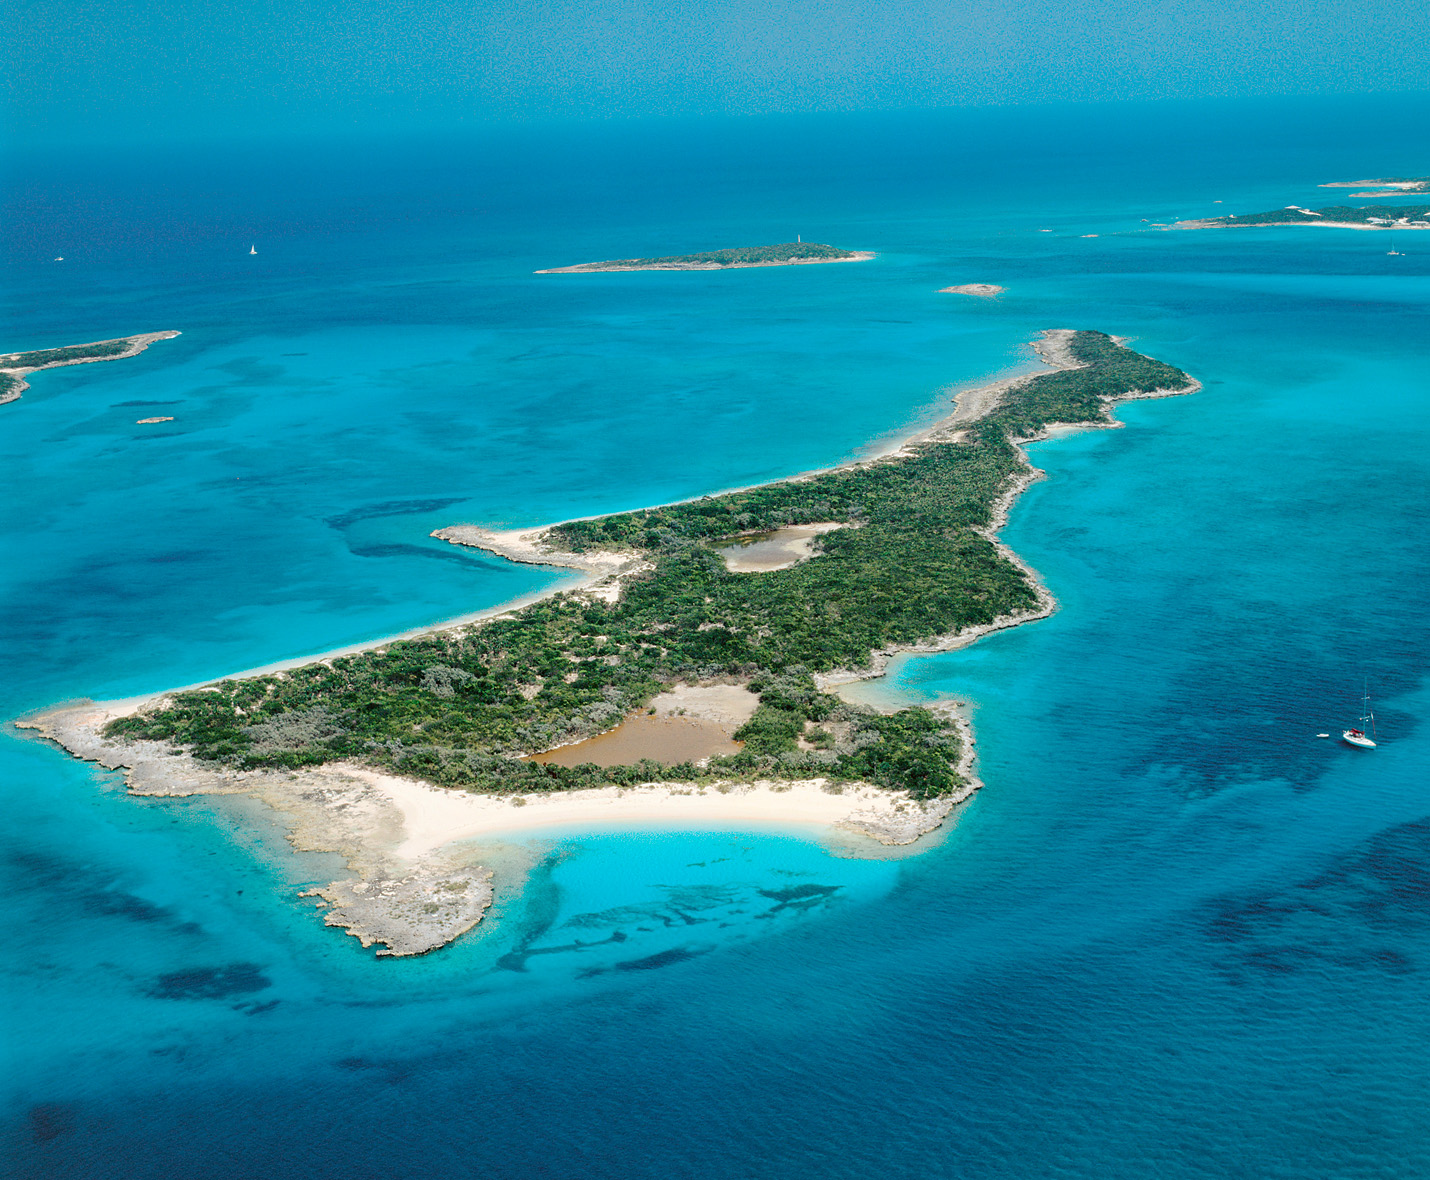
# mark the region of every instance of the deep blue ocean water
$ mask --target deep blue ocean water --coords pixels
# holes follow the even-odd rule
[[[1430,488],[1430,236],[1331,231],[1156,232],[1146,222],[1332,199],[1319,181],[1425,172],[1430,99],[1397,97],[536,128],[447,139],[181,145],[6,160],[5,350],[176,327],[184,334],[128,361],[47,372],[0,414],[0,716],[65,700],[152,691],[456,617],[550,585],[555,575],[452,549],[426,536],[444,523],[529,524],[690,496],[833,463],[941,412],[956,387],[1029,365],[1025,343],[1044,327],[1092,327],[1126,336],[1206,383],[1196,396],[1123,406],[1124,429],[1067,436],[1032,448],[1047,477],[1018,502],[1005,535],[1058,594],[1059,614],[953,654],[900,661],[870,699],[971,701],[986,788],[924,852],[861,860],[820,832],[550,832],[492,852],[501,883],[491,918],[469,937],[420,961],[382,961],[318,922],[297,891],[336,872],[333,857],[293,855],[262,805],[236,800],[146,801],[13,729],[0,738],[7,909],[5,1163],[19,1177],[1406,1177],[1430,1174],[1430,761],[1425,509]],[[533,276],[539,266],[793,238],[878,250],[874,263],[703,274]],[[1382,746],[1368,755],[1313,737],[1354,720],[1363,677],[1376,698]],[[996,303],[934,294],[938,286],[982,280],[1009,288]]]

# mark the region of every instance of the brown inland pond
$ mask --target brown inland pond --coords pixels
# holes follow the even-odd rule
[[[807,525],[791,526],[770,532],[750,534],[714,543],[728,570],[737,573],[767,572],[791,567],[813,556],[816,537],[825,533],[851,526],[836,522],[822,522]]]
[[[587,763],[603,766],[627,765],[646,759],[668,765],[697,761],[718,754],[732,754],[742,749],[742,744],[731,739],[730,727],[719,722],[690,717],[653,715],[638,712],[630,716],[616,729],[583,741],[529,756],[528,761],[571,767]]]

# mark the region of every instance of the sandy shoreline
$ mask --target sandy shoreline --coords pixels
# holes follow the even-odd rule
[[[831,783],[827,780],[724,782],[715,784],[651,783],[628,789],[616,786],[515,797],[467,794],[439,790],[415,781],[352,767],[349,772],[365,779],[401,809],[405,819],[404,838],[395,851],[401,856],[417,860],[452,842],[484,837],[512,838],[526,832],[557,827],[590,830],[606,827],[648,828],[841,827],[892,845],[911,843],[924,833],[927,810],[912,804],[900,811],[887,790],[862,783]],[[906,831],[896,831],[891,825],[902,815],[910,820]]]
[[[18,383],[6,392],[0,392],[0,405],[17,400],[31,387],[25,378],[30,374],[48,369],[82,364],[101,363],[130,358],[144,351],[154,342],[178,337],[181,332],[172,330],[92,342],[86,344],[60,347],[91,347],[101,344],[109,344],[125,341],[129,345],[125,351],[109,356],[77,358],[50,362],[39,366],[19,367],[7,366],[4,362],[18,357],[24,353],[0,354],[0,372],[16,379]],[[24,351],[49,351],[44,348]]]
[[[101,732],[108,722],[180,689],[118,701],[76,702],[17,722],[82,759],[123,773],[129,790],[136,795],[251,794],[286,816],[293,826],[288,838],[298,849],[339,852],[352,874],[310,892],[326,910],[325,921],[390,955],[421,954],[451,941],[480,922],[492,896],[489,873],[463,843],[550,828],[678,826],[736,828],[755,826],[836,828],[884,845],[909,845],[940,826],[950,812],[982,786],[975,773],[975,740],[967,717],[949,705],[933,706],[959,733],[963,742],[959,772],[967,784],[959,793],[924,802],[865,783],[832,783],[816,778],[794,782],[654,783],[515,797],[484,795],[440,788],[356,765],[334,764],[298,772],[238,771],[171,754],[165,742],[110,742]],[[571,569],[579,578],[457,620],[313,656],[282,661],[230,677],[261,675],[358,651],[380,649],[396,640],[472,626],[552,595],[572,590],[615,601],[625,579],[650,567],[637,553],[567,553],[540,540],[552,526],[500,531],[456,524],[431,534],[454,544],[473,546],[516,561]],[[1046,330],[1032,346],[1046,367],[957,392],[954,411],[931,426],[890,442],[876,454],[776,482],[793,482],[910,453],[925,442],[958,440],[964,427],[992,412],[1007,391],[1046,371],[1079,367],[1069,352],[1072,329]],[[952,635],[872,653],[869,668],[837,671],[816,678],[823,687],[878,677],[895,654],[946,651],[969,645],[984,635],[1049,615],[1057,604],[1036,573],[997,537],[1018,494],[1043,475],[1023,455],[1027,469],[1002,491],[984,535],[1029,578],[1038,596],[1037,608]],[[675,687],[654,702],[664,711],[729,721],[748,713],[737,686]],[[1090,428],[1116,428],[1110,408],[1123,398],[1108,398],[1106,420]],[[1189,388],[1131,396],[1175,396],[1201,388],[1195,381]]]
[[[298,851],[336,852],[343,857],[351,874],[306,892],[324,912],[325,924],[343,929],[384,956],[420,955],[447,944],[480,923],[492,899],[491,875],[468,844],[476,839],[511,841],[539,829],[608,827],[838,829],[880,845],[907,845],[939,827],[952,809],[982,785],[972,775],[972,745],[966,745],[962,765],[970,781],[961,793],[925,802],[867,784],[813,779],[789,782],[662,783],[513,796],[485,795],[441,788],[344,762],[296,772],[238,771],[170,754],[165,742],[111,742],[101,732],[108,721],[132,711],[133,704],[107,701],[54,710],[17,722],[78,758],[123,773],[129,793],[149,797],[243,794],[257,798],[288,820],[287,838]],[[951,722],[966,732],[966,723],[950,715]],[[716,699],[710,703],[718,715],[724,706]]]
[[[987,635],[1052,616],[1059,604],[1036,570],[999,537],[1014,503],[1028,487],[1046,477],[1044,472],[1033,465],[1024,448],[1030,443],[1085,430],[1122,428],[1124,424],[1113,417],[1113,410],[1121,402],[1190,395],[1203,389],[1201,382],[1191,377],[1189,386],[1176,390],[1159,390],[1104,399],[1104,422],[1055,427],[1016,441],[1025,466],[1024,472],[1009,483],[992,506],[992,516],[988,527],[974,530],[991,542],[999,554],[1025,574],[1038,597],[1038,605],[1027,611],[1007,614],[981,625],[909,645],[895,645],[872,652],[867,669],[840,669],[814,675],[817,685],[823,690],[884,676],[893,657],[905,654],[940,654],[968,647]],[[918,439],[948,437],[948,427],[970,420],[962,415],[966,412],[977,418],[991,412],[1009,381],[971,391],[967,410],[961,401],[958,412]],[[1080,367],[1068,351],[1072,330],[1048,330],[1034,347],[1053,371]],[[973,749],[973,732],[965,719],[965,750]],[[1117,343],[1127,345],[1129,338],[1113,337]]]

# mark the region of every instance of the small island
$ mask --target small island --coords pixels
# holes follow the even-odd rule
[[[873,252],[848,250],[822,244],[797,242],[766,246],[730,248],[686,255],[601,261],[535,271],[541,274],[666,270],[709,270],[862,261],[875,257]]]
[[[1315,210],[1293,205],[1278,210],[1246,214],[1232,214],[1224,217],[1177,222],[1172,228],[1232,228],[1237,227],[1309,225],[1333,228],[1404,230],[1430,229],[1430,205],[1349,207],[1345,206],[1331,206]]]
[[[1398,196],[1416,193],[1430,192],[1430,177],[1410,178],[1393,177],[1378,179],[1322,183],[1322,188],[1356,188],[1369,190],[1350,194],[1355,197]]]
[[[0,405],[16,400],[30,387],[25,378],[31,373],[50,368],[123,359],[136,355],[157,341],[178,337],[179,331],[163,331],[83,344],[0,355]]]
[[[1048,370],[962,391],[950,416],[881,457],[692,501],[511,532],[456,524],[433,535],[523,562],[571,568],[583,579],[515,610],[291,666],[145,699],[70,705],[21,722],[83,759],[125,771],[131,793],[153,796],[249,793],[289,816],[296,846],[342,853],[351,875],[312,891],[330,923],[391,955],[420,954],[445,944],[480,922],[492,896],[490,874],[459,841],[552,824],[682,822],[819,824],[894,846],[918,841],[978,788],[970,725],[956,704],[874,711],[829,691],[844,682],[880,675],[894,653],[946,651],[1050,613],[1056,604],[1035,574],[996,537],[1013,499],[1037,477],[1020,445],[1066,427],[1111,427],[1117,400],[1191,393],[1200,386],[1185,373],[1097,331],[1050,330],[1034,345]]]
[[[982,283],[973,283],[951,286],[939,289],[937,293],[951,293],[967,295],[983,298],[995,298],[1005,292],[1005,288],[999,285]]]

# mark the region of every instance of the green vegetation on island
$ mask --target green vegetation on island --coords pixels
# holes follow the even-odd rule
[[[27,368],[31,369],[75,363],[81,361],[117,358],[133,349],[130,340],[126,338],[115,340],[17,353],[0,357],[0,361],[5,369]]]
[[[1037,610],[1040,596],[1027,575],[984,534],[995,522],[996,504],[1027,468],[1015,444],[1054,424],[1103,422],[1108,398],[1192,388],[1185,372],[1126,349],[1099,332],[1068,335],[1067,348],[1080,367],[1045,373],[1008,386],[998,407],[954,436],[926,441],[890,458],[680,504],[557,525],[543,535],[548,544],[569,550],[637,550],[652,568],[627,578],[617,602],[570,590],[493,620],[293,669],[179,694],[108,725],[107,737],[164,741],[206,760],[238,768],[297,768],[347,759],[451,787],[488,792],[534,792],[643,781],[815,777],[872,782],[928,799],[960,788],[958,730],[932,711],[911,707],[886,716],[853,707],[815,687],[814,672],[867,667],[874,651],[933,639]],[[735,735],[744,748],[707,764],[558,767],[519,758],[605,730],[679,680],[743,682],[761,698],[754,716]],[[712,541],[821,520],[853,525],[823,535],[820,555],[800,564],[755,575],[729,572]]]
[[[1344,206],[1330,206],[1312,211],[1292,205],[1278,210],[1248,214],[1236,214],[1194,223],[1198,225],[1219,226],[1285,225],[1327,223],[1377,225],[1387,228],[1430,224],[1430,204],[1397,207],[1381,206],[1348,207]]]
[[[166,331],[83,344],[0,355],[0,404],[18,399],[29,386],[24,378],[28,373],[48,368],[128,358],[143,351],[152,343],[180,335],[175,331]]]
[[[764,246],[729,248],[685,255],[610,260],[544,270],[536,273],[567,273],[597,271],[668,269],[712,269],[862,260],[873,257],[871,253],[847,250],[823,244],[795,242]]]

